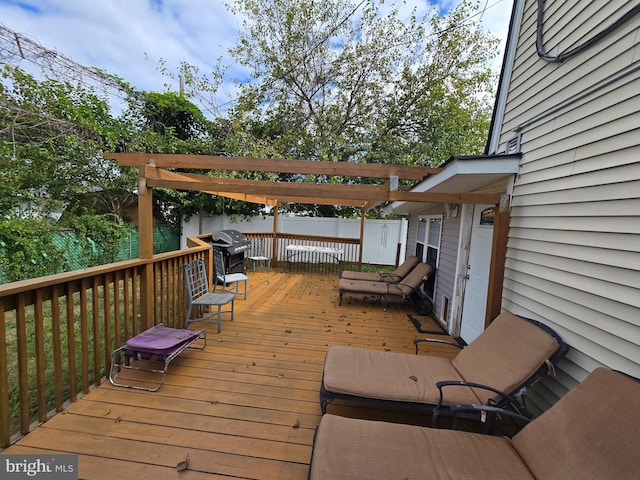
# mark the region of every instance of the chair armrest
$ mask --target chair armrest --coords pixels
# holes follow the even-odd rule
[[[493,387],[486,385],[473,382],[461,381],[455,380],[457,381],[441,381],[436,383],[436,385],[439,390],[439,400],[434,411],[434,414],[440,408],[442,407],[445,387],[454,386],[461,386],[486,390],[490,391],[499,395],[515,408],[519,414],[531,418],[531,415],[523,404],[519,403],[515,397]],[[496,405],[488,405],[492,407]]]
[[[424,338],[420,338],[418,339],[414,339],[413,342],[415,346],[415,350],[416,356],[418,353],[418,344],[421,343],[434,343],[451,345],[460,349],[463,349],[463,346],[462,346],[457,343],[439,339]]]
[[[530,423],[532,420],[531,418],[509,410],[497,407],[477,404],[462,404],[458,405],[451,405],[450,410],[454,415],[460,412],[470,411],[471,412],[490,413],[498,415],[508,416],[526,423]]]
[[[489,405],[471,404],[464,404],[460,405],[454,405],[450,406],[450,411],[453,415],[453,423],[452,428],[457,430],[458,414],[461,413],[470,412],[480,415],[481,420],[485,425],[484,434],[505,436],[503,429],[496,429],[497,424],[496,420],[502,420],[507,416],[521,424],[516,427],[518,430],[505,435],[511,437],[525,425],[531,422],[532,419],[519,413],[509,410]],[[514,426],[517,424],[514,421]]]

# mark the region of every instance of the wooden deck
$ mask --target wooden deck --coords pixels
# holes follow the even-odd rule
[[[79,454],[79,477],[83,479],[133,478],[137,480],[154,479],[306,479],[314,430],[320,419],[319,389],[325,352],[330,345],[350,345],[367,348],[413,353],[412,338],[423,337],[408,320],[407,313],[414,313],[409,302],[394,302],[384,312],[379,302],[346,295],[342,306],[338,306],[337,275],[330,275],[258,271],[250,276],[248,300],[238,297],[234,322],[224,316],[220,335],[212,324],[207,324],[208,347],[203,351],[187,350],[171,364],[165,385],[156,393],[114,387],[107,381],[2,452],[29,454],[50,452]],[[356,416],[428,424],[429,420],[397,412],[379,412],[362,407],[331,405],[328,412]],[[454,347],[431,347],[430,353],[446,356],[455,355]],[[188,457],[188,468],[180,473],[175,467]]]

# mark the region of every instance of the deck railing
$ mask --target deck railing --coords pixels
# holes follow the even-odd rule
[[[52,413],[63,411],[66,402],[75,401],[80,394],[87,393],[102,382],[108,374],[111,352],[131,337],[157,323],[173,326],[183,326],[186,307],[183,264],[197,257],[210,257],[210,247],[200,247],[157,255],[148,260],[136,259],[55,275],[0,285],[0,449],[10,444],[13,436],[27,434],[35,423],[45,422]],[[143,318],[141,311],[141,275],[145,268],[152,268],[153,283],[152,318]]]
[[[202,236],[187,239],[187,249],[156,255],[151,258],[126,261],[55,275],[0,285],[0,448],[4,448],[55,413],[63,411],[66,405],[102,383],[108,374],[111,352],[131,337],[155,324],[162,323],[169,326],[182,327],[188,306],[182,265],[196,258],[204,258],[210,280],[212,271],[212,248]],[[344,261],[357,262],[359,251],[358,240],[286,234],[248,233],[265,239],[275,258],[281,260],[287,244],[298,242],[316,242],[307,244],[344,248]]]
[[[299,263],[306,263],[310,265],[312,271],[325,269],[325,267],[335,263],[336,259],[326,256],[314,254],[302,255],[292,259],[287,250],[287,246],[294,245],[321,247],[327,247],[341,250],[341,254],[337,256],[342,265],[353,265],[360,264],[360,240],[356,238],[345,238],[287,233],[259,232],[248,232],[243,234],[247,238],[261,238],[264,243],[264,252],[271,257],[273,266],[286,265],[290,260]],[[205,243],[211,241],[211,234],[206,234],[196,237]]]

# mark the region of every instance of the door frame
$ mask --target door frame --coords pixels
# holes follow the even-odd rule
[[[495,205],[495,217],[493,229],[493,238],[489,273],[485,322],[485,329],[493,319],[500,314],[502,306],[502,295],[508,236],[510,212],[510,195],[504,194],[500,203]],[[459,337],[461,326],[464,297],[464,289],[466,269],[469,260],[471,236],[471,229],[473,221],[474,204],[463,204],[461,211],[461,221],[458,250],[456,262],[456,275],[451,312],[451,318],[447,325],[448,332],[455,337]]]
[[[461,279],[464,291],[462,302],[462,308],[459,333],[460,337],[465,329],[469,335],[475,331],[473,338],[462,338],[469,343],[486,328],[485,315],[482,314],[481,305],[486,309],[493,248],[493,240],[496,206],[488,204],[474,204],[471,209],[471,217],[470,238],[467,261],[462,265],[463,274]],[[483,223],[484,213],[490,211],[489,221]],[[466,311],[464,307],[473,307],[471,311]],[[473,288],[470,288],[470,281],[474,281]],[[472,292],[476,295],[473,298],[469,296]],[[482,264],[482,268],[478,269],[478,264]]]

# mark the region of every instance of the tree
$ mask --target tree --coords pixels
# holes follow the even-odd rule
[[[136,181],[129,173],[120,170],[116,163],[104,160],[101,153],[106,150],[118,150],[131,134],[131,125],[113,118],[106,100],[99,97],[93,91],[82,86],[48,80],[39,81],[22,70],[5,66],[1,72],[3,81],[0,88],[0,185],[5,216],[13,216],[21,209],[20,216],[30,215],[23,208],[29,205],[34,215],[45,216],[62,204],[72,204],[81,195],[87,192],[108,191],[119,189],[131,190]]]
[[[283,156],[318,160],[439,165],[451,155],[479,153],[484,145],[490,117],[489,100],[494,81],[487,62],[494,56],[496,42],[471,21],[474,5],[465,1],[444,17],[433,11],[428,18],[418,18],[416,11],[404,19],[395,3],[383,12],[382,3],[333,0],[322,2],[311,0],[240,0],[229,6],[234,13],[243,15],[245,29],[232,53],[237,61],[251,69],[253,81],[242,84],[242,94],[234,115],[253,132],[267,136]]]
[[[118,218],[128,205],[136,201],[132,190],[137,183],[136,173],[122,170],[114,163],[102,158],[102,151],[122,148],[132,133],[131,124],[113,118],[106,100],[96,95],[92,89],[48,79],[39,81],[22,70],[5,65],[1,71],[0,94],[0,258],[0,269],[7,280],[11,281],[60,272],[66,269],[65,252],[52,241],[52,232],[60,226],[53,226],[53,219],[48,215],[61,206],[66,206],[68,224],[83,225],[91,230],[93,237],[117,238],[122,226]],[[106,212],[107,221],[95,220],[82,200],[88,194],[93,194],[97,202],[94,209]],[[83,222],[76,219],[77,215],[83,215]],[[87,219],[93,220],[90,226]]]

